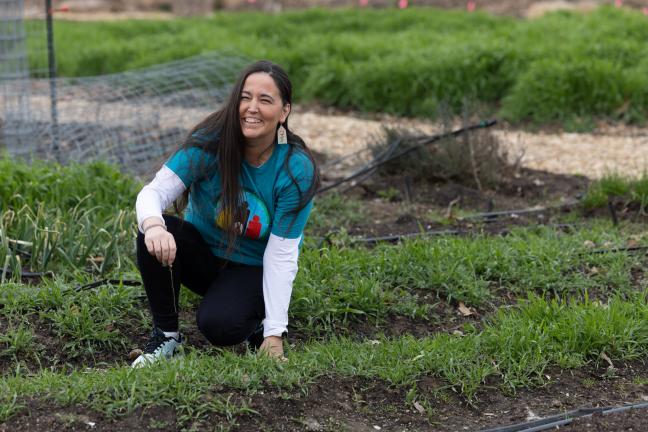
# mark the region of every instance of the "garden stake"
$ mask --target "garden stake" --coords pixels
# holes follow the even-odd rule
[[[611,215],[612,221],[614,226],[618,226],[618,220],[614,206],[613,198],[612,197],[608,197],[608,201],[607,205]]]
[[[409,176],[406,176],[404,180],[405,192],[405,198],[407,203],[412,203],[413,199],[412,200],[413,195],[412,190],[412,177],[408,175]]]

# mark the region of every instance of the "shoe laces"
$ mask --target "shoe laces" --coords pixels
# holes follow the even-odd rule
[[[163,332],[157,329],[154,329],[149,339],[146,344],[144,349],[144,353],[150,354],[155,352],[164,342],[173,338],[169,337],[166,337]]]

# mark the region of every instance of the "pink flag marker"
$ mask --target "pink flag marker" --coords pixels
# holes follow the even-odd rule
[[[476,1],[474,0],[468,0],[467,5],[466,3],[466,8],[468,12],[473,12],[476,8]]]
[[[360,7],[364,7],[368,6],[369,2],[369,0],[358,0],[358,3]]]
[[[398,6],[400,9],[404,9],[408,7],[408,0],[399,0],[398,5]]]
[[[644,7],[642,10],[645,16],[648,16],[648,7]]]
[[[615,6],[618,7],[622,7],[623,5],[623,0],[615,0]]]

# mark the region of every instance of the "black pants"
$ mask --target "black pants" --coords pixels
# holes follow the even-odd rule
[[[212,344],[220,346],[234,345],[243,341],[254,332],[265,316],[262,282],[263,266],[251,266],[224,260],[213,255],[210,249],[196,228],[190,223],[175,217],[164,215],[168,231],[174,236],[177,248],[176,257],[171,269],[163,266],[147,250],[142,233],[138,233],[137,244],[137,263],[143,280],[155,326],[164,331],[178,331],[178,301],[181,284],[203,297],[196,314],[198,328]]]

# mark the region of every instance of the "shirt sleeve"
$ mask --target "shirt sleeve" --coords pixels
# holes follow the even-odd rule
[[[281,180],[276,200],[276,204],[271,233],[279,237],[291,239],[301,237],[312,208],[312,198],[299,212],[295,212],[299,205],[303,196],[308,190],[312,182],[314,174],[314,168],[312,163],[305,154],[298,153],[291,158],[289,165],[291,174],[294,180],[284,171],[281,175]]]
[[[298,268],[299,245],[301,240],[301,236],[293,239],[281,238],[271,233],[263,257],[263,293],[265,306],[264,333],[264,337],[273,336],[280,336],[287,331],[288,319],[288,312],[293,284]]]
[[[187,188],[196,180],[214,168],[215,157],[198,147],[191,147],[187,149],[182,149],[173,154],[169,160],[164,164],[178,176]]]
[[[143,232],[142,225],[143,221],[150,217],[154,216],[162,219],[162,212],[176,199],[186,190],[185,184],[173,171],[164,165],[156,174],[153,180],[142,188],[137,197],[136,206],[137,221],[140,232]]]

